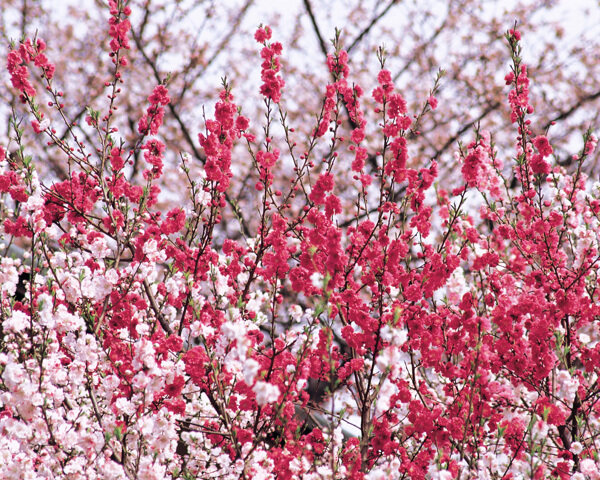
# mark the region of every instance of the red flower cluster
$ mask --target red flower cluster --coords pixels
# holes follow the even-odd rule
[[[148,98],[150,105],[145,113],[139,121],[138,126],[139,133],[143,135],[156,135],[163,121],[164,115],[164,106],[168,105],[170,101],[167,88],[163,85],[157,85],[154,89],[152,94]]]
[[[109,5],[111,17],[109,20],[110,29],[109,30],[109,34],[111,38],[110,44],[111,52],[116,53],[122,49],[129,50],[130,46],[128,37],[128,33],[131,28],[131,23],[127,17],[131,14],[131,9],[127,6],[123,6],[128,2],[119,0],[109,0]]]
[[[218,192],[225,192],[229,186],[231,175],[231,153],[235,140],[241,137],[242,133],[248,126],[247,118],[239,115],[231,93],[227,87],[220,94],[220,100],[215,107],[215,120],[208,120],[206,124],[208,135],[200,133],[198,137],[201,145],[204,149],[207,158],[204,166],[207,179],[215,184]]]
[[[49,62],[45,54],[43,53],[46,48],[45,42],[41,39],[37,39],[34,47],[30,39],[27,39],[20,44],[18,49],[11,50],[8,55],[7,65],[7,69],[11,76],[11,82],[13,86],[23,94],[31,98],[35,97],[36,93],[35,89],[29,80],[29,72],[27,65],[33,61],[35,66],[42,70],[44,78],[51,80],[54,75],[55,68],[53,64]]]
[[[272,100],[276,103],[280,102],[282,89],[285,85],[285,82],[278,73],[281,67],[280,61],[278,57],[282,52],[282,47],[281,43],[277,42],[270,44],[266,42],[271,38],[271,30],[268,26],[263,28],[259,28],[254,35],[257,42],[264,45],[260,53],[263,60],[261,67],[261,78],[263,83],[260,89],[261,94],[267,98]]]

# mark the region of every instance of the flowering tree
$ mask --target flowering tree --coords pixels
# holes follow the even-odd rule
[[[572,132],[584,131],[589,123],[596,124],[600,107],[600,69],[597,61],[599,12],[590,2],[524,0],[515,3],[502,0],[456,0],[423,2],[367,0],[288,0],[282,8],[277,3],[246,0],[196,1],[130,0],[132,27],[129,34],[130,64],[121,74],[129,87],[119,94],[119,124],[121,135],[133,143],[138,136],[137,121],[143,112],[148,80],[159,84],[169,75],[170,103],[166,106],[161,138],[167,146],[166,164],[175,166],[177,157],[168,153],[185,149],[197,162],[204,159],[195,139],[203,104],[212,109],[221,77],[226,71],[239,98],[245,98],[244,111],[252,119],[261,115],[262,103],[254,100],[258,76],[253,44],[249,41],[259,19],[277,30],[279,39],[286,47],[286,54],[282,59],[286,83],[295,96],[286,98],[286,110],[298,133],[313,122],[312,113],[318,111],[322,85],[331,80],[325,61],[334,27],[342,28],[354,81],[368,86],[378,65],[373,51],[384,42],[388,53],[388,67],[398,88],[402,91],[410,112],[418,112],[440,66],[447,72],[438,95],[440,106],[433,114],[423,117],[419,129],[423,140],[411,143],[411,158],[430,157],[438,160],[442,176],[453,174],[451,158],[458,140],[468,144],[471,131],[479,123],[483,129],[493,130],[498,148],[511,148],[510,123],[504,109],[501,73],[507,68],[502,32],[518,18],[530,41],[525,52],[534,93],[539,100],[535,116],[541,129],[549,127],[558,163],[572,172],[576,169],[569,153],[578,139]],[[56,65],[55,84],[68,87],[69,99],[63,108],[70,119],[85,126],[86,106],[102,100],[105,82],[110,80],[110,58],[98,54],[98,47],[111,41],[105,25],[105,1],[4,0],[0,20],[1,54],[11,38],[29,37],[39,30],[48,41],[48,54]],[[235,173],[248,181],[234,184],[228,193],[242,208],[251,208],[254,200],[245,186],[257,182],[256,174],[249,164],[238,164],[234,156]],[[32,154],[40,154],[48,160],[39,172],[45,176],[47,171],[61,181],[67,178],[63,163],[43,144],[34,145],[28,131],[23,134]],[[168,168],[161,179],[163,192],[171,191],[176,198],[185,185],[185,176],[178,168]],[[365,145],[369,153],[367,169],[373,169],[378,140],[376,128],[367,128]],[[21,110],[17,94],[0,84],[0,103]],[[365,98],[367,127],[378,125],[370,98]],[[590,174],[598,169],[593,158],[583,168]],[[345,113],[341,118],[346,135],[352,128]],[[12,110],[3,107],[0,112],[7,125]],[[136,175],[139,182],[143,168],[134,161]],[[86,132],[74,125],[73,129],[84,139]],[[1,129],[0,141],[7,141],[7,130]],[[34,77],[30,80],[38,88],[46,88]],[[560,120],[560,130],[550,127],[554,120]],[[57,134],[62,137],[67,132],[57,124]]]
[[[456,146],[459,178],[452,184],[438,182],[438,162],[410,155],[421,125],[438,106],[439,76],[414,114],[395,87],[384,48],[378,50],[379,70],[366,95],[354,78],[339,34],[326,61],[331,81],[322,86],[313,122],[296,127],[285,106],[289,91],[281,70],[283,47],[266,25],[255,31],[264,117],[244,116],[229,82],[224,79],[213,113],[197,136],[202,163],[182,149],[172,152],[187,183],[174,204],[160,197],[168,149],[159,135],[172,100],[167,78],[149,88],[132,138],[120,134],[120,109],[131,59],[131,11],[126,2],[110,0],[108,14],[110,78],[103,86],[107,101],[85,105],[85,123],[79,127],[67,112],[68,95],[55,86],[55,66],[39,36],[12,43],[6,64],[12,84],[30,117],[12,116],[10,142],[0,149],[2,216],[0,387],[0,470],[3,478],[432,478],[600,478],[597,459],[600,340],[598,294],[600,185],[589,182],[584,170],[594,154],[597,138],[586,130],[571,174],[551,160],[553,152],[546,130],[536,126],[526,65],[522,61],[519,32],[512,28],[505,36],[512,64],[504,79],[514,134],[510,149],[496,147],[492,133],[476,128],[469,143]],[[36,170],[47,158],[29,154],[26,131],[45,143],[66,178],[45,180]],[[229,193],[237,182],[245,182],[254,199],[251,215]],[[253,169],[252,184],[236,165],[245,163]],[[343,126],[346,116],[353,128],[345,135]],[[45,94],[32,79],[41,78]]]

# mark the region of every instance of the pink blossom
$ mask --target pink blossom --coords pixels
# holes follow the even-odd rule
[[[430,106],[432,110],[434,110],[436,109],[438,104],[438,100],[434,96],[430,96],[428,99],[428,103]]]
[[[549,143],[548,139],[544,136],[539,136],[535,138],[534,137],[533,142],[535,146],[538,151],[543,157],[547,157],[552,154],[553,150]]]

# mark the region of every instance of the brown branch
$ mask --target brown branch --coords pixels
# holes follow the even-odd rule
[[[306,10],[309,16],[315,32],[317,36],[322,53],[327,56],[328,52],[327,47],[319,28],[317,24],[316,19],[309,0],[303,0]]]
[[[205,67],[211,65],[228,44],[236,31],[248,10],[253,4],[253,0],[247,0],[241,9],[239,13],[232,24],[230,29],[209,59],[207,61]]]
[[[544,130],[546,130],[555,122],[566,119],[574,113],[586,103],[590,102],[599,98],[600,98],[600,90],[582,97],[573,105],[568,109],[561,112],[544,126]]]
[[[166,320],[163,314],[161,313],[159,308],[153,295],[148,282],[147,279],[144,279],[143,282],[144,289],[148,298],[150,302],[150,305],[156,316],[161,326],[165,332],[170,336],[173,332]]]
[[[378,15],[374,17],[369,24],[355,39],[347,49],[348,53],[355,48],[369,32],[389,11],[395,4],[399,3],[399,0],[391,0],[384,10]]]
[[[397,74],[393,78],[394,81],[397,81],[402,74],[407,71],[414,62],[420,57],[421,57],[427,46],[432,45],[435,40],[442,32],[446,26],[449,18],[452,5],[451,2],[448,7],[448,11],[445,19],[429,38],[418,47],[414,51],[409,61],[405,64],[403,68],[399,70]]]

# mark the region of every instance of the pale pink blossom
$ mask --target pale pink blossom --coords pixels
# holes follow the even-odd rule
[[[256,395],[256,400],[259,405],[265,405],[274,402],[278,400],[280,394],[280,390],[277,386],[267,382],[261,381],[257,381],[253,389]]]
[[[30,326],[31,322],[28,316],[24,313],[20,311],[13,311],[11,316],[8,317],[2,324],[3,328],[5,332],[10,332],[19,333],[23,331]]]

